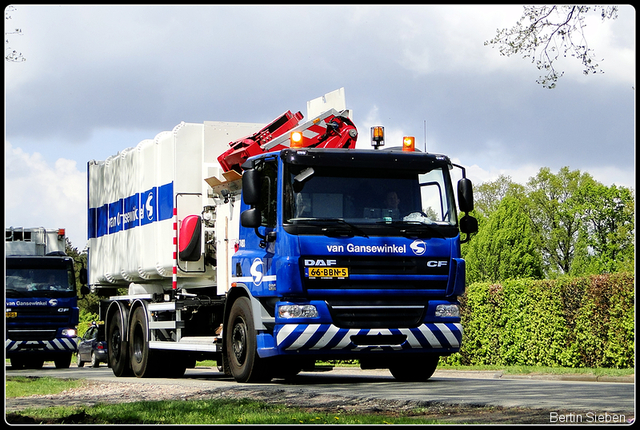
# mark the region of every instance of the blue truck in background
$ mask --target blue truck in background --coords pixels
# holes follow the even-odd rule
[[[317,360],[357,359],[362,368],[387,368],[398,381],[425,381],[434,373],[440,357],[460,351],[462,331],[458,298],[465,291],[465,265],[459,245],[477,231],[477,221],[467,213],[473,209],[472,187],[463,167],[453,164],[447,156],[415,150],[415,139],[407,136],[398,148],[382,149],[384,128],[372,128],[372,149],[355,149],[357,131],[344,107],[343,89],[308,103],[308,122],[298,123],[304,116],[287,113],[270,124],[212,122],[182,124],[104,161],[91,161],[88,166],[89,212],[89,286],[102,297],[101,318],[105,321],[110,366],[116,376],[180,376],[199,359],[216,359],[221,370],[243,383],[291,377],[304,370],[312,370]],[[450,172],[458,168],[461,178],[455,183]]]
[[[13,368],[41,368],[45,361],[54,361],[56,368],[68,368],[77,347],[77,326],[79,317],[74,262],[65,252],[65,229],[25,228],[11,228],[6,228],[5,252],[6,258],[5,295],[6,301],[6,356],[10,361]]]

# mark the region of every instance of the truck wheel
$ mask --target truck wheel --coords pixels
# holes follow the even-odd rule
[[[225,331],[225,352],[231,373],[235,380],[239,382],[266,382],[271,380],[271,376],[266,372],[264,360],[260,359],[257,353],[257,340],[255,327],[249,299],[245,297],[240,297],[233,303],[227,324],[229,329]]]
[[[11,367],[14,369],[21,369],[25,367],[25,363],[24,360],[16,357],[11,357],[13,358],[10,358]]]
[[[72,358],[72,353],[68,353],[60,356],[54,359],[54,363],[56,368],[69,368]]]
[[[27,369],[38,369],[42,368],[44,363],[44,359],[38,358],[28,357],[30,358],[25,358],[23,362],[23,367]]]
[[[123,331],[122,323],[120,317],[120,313],[117,312],[112,315],[108,328],[107,341],[109,367],[111,367],[115,376],[117,377],[130,376],[131,374],[130,364],[128,356],[128,347],[122,335]]]
[[[143,307],[138,307],[134,312],[131,321],[129,340],[129,351],[131,366],[134,375],[138,377],[152,377],[155,371],[153,364],[153,352],[149,349],[148,336],[148,329],[146,325],[145,310]]]
[[[412,357],[408,359],[404,359],[400,358],[397,362],[389,366],[389,370],[396,380],[404,382],[425,382],[432,376],[436,369],[439,361],[439,356],[430,354],[431,355],[421,355],[417,357]]]
[[[270,359],[270,367],[273,368],[272,375],[273,373],[274,378],[282,378],[286,380],[292,379],[304,369],[313,369],[315,366],[315,360],[306,358],[304,359],[296,357],[276,357]]]

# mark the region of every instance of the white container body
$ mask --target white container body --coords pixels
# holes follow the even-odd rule
[[[265,125],[249,123],[205,122],[203,124],[181,123],[170,132],[161,132],[152,140],[144,140],[135,147],[126,149],[104,161],[90,161],[88,167],[88,187],[89,285],[95,288],[127,287],[132,284],[153,285],[155,289],[186,288],[218,286],[219,293],[224,293],[228,287],[230,256],[238,237],[239,205],[222,204],[205,180],[214,176],[222,179],[222,170],[216,158],[229,148],[229,143],[259,131]],[[183,219],[190,215],[201,215],[206,206],[216,206],[215,226],[208,231],[215,234],[217,267],[205,263],[204,253],[198,261],[180,261],[177,254],[178,233]],[[205,232],[203,227],[202,233],[203,245]]]

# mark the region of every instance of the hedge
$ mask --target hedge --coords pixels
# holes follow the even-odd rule
[[[555,280],[535,280],[523,279],[506,281],[501,284],[476,283],[468,286],[465,294],[460,298],[463,329],[463,344],[460,352],[445,359],[449,364],[476,365],[509,365],[628,368],[634,367],[634,314],[634,273],[618,273],[578,278],[563,278]]]

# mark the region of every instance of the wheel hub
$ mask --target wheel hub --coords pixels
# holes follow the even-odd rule
[[[246,331],[243,321],[234,325],[232,336],[232,343],[233,353],[235,357],[239,364],[245,363],[244,362],[246,354]]]

